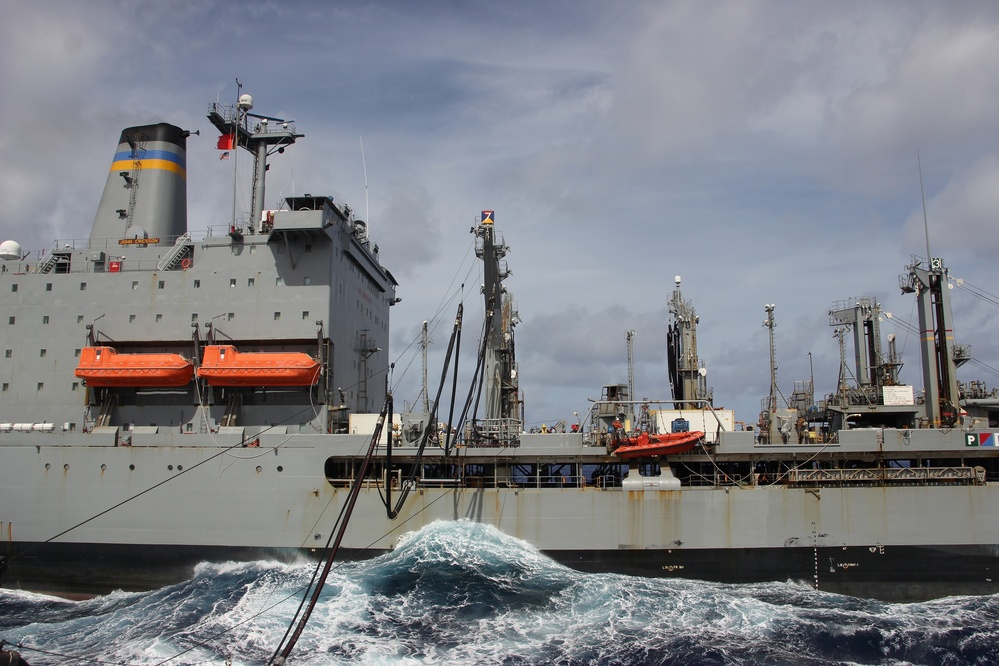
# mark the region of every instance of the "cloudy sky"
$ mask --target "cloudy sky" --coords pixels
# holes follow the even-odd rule
[[[960,2],[635,1],[470,1],[180,2],[4,0],[0,6],[0,144],[0,233],[30,249],[50,248],[54,239],[87,237],[121,128],[162,121],[202,132],[187,143],[191,230],[227,223],[232,205],[229,164],[219,162],[207,104],[235,100],[237,77],[260,113],[294,119],[306,138],[272,163],[266,206],[289,194],[328,193],[366,213],[383,261],[400,282],[391,343],[397,402],[417,399],[421,363],[411,344],[425,319],[434,327],[430,375],[436,377],[458,297],[467,300],[466,349],[473,349],[482,309],[471,228],[481,209],[495,209],[498,229],[510,246],[508,287],[519,309],[517,352],[529,426],[583,414],[603,384],[627,381],[626,331],[634,330],[635,380],[638,397],[668,397],[664,341],[675,274],[700,317],[699,351],[717,402],[752,423],[770,383],[764,304],[776,304],[778,380],[785,395],[814,368],[817,392],[835,389],[839,354],[827,313],[835,303],[860,296],[875,297],[898,319],[915,323],[914,297],[900,294],[898,279],[913,255],[927,256],[918,162],[922,168],[931,249],[964,284],[951,290],[958,342],[972,345],[974,360],[959,376],[999,386],[999,283],[996,279],[999,249],[999,5],[991,0]],[[921,388],[917,341],[905,326],[884,322],[884,333],[897,333],[906,380]]]

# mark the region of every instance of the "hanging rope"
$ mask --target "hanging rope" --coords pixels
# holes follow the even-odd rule
[[[421,462],[427,445],[436,429],[439,402],[445,385],[452,357],[460,346],[460,338],[463,316],[463,304],[459,303],[457,314],[445,358],[438,389],[431,409],[427,416],[427,421],[423,430],[416,455],[407,475],[402,480],[399,498],[393,507],[391,500],[391,480],[387,483],[383,499],[387,512],[387,517],[392,520],[397,517],[409,494],[416,485],[418,479]],[[386,469],[390,475],[392,470],[391,445],[387,449]],[[457,375],[457,358],[455,358],[455,378]]]
[[[388,393],[378,419],[365,457],[351,487],[336,535],[331,547],[327,547],[326,559],[319,577],[311,587],[311,596],[307,588],[304,598],[309,598],[308,603],[300,614],[296,612],[297,626],[294,617],[289,627],[290,637],[286,631],[285,638],[267,663],[279,666],[283,666],[302,634],[314,609],[331,570],[372,459],[376,450],[386,419],[391,420],[393,405],[392,395]],[[387,430],[387,436],[390,440],[392,434],[390,426]],[[296,627],[291,631],[292,625]]]

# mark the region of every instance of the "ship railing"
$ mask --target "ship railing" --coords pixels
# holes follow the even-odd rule
[[[84,250],[110,250],[126,252],[130,245],[144,245],[141,241],[137,240],[122,245],[120,238],[78,238],[58,239],[53,247],[57,251]],[[195,242],[219,236],[225,236],[230,232],[232,224],[227,223],[223,225],[214,225],[204,229],[186,232],[182,234],[159,236],[148,240],[162,247],[169,247],[175,245],[182,238]],[[246,226],[249,221],[248,217],[240,217],[237,222],[237,226]],[[48,250],[40,250],[37,255],[40,259]]]
[[[327,477],[326,480],[333,488],[350,488],[356,481],[352,478],[335,478]],[[371,489],[384,488],[384,483],[382,479],[365,477],[361,482],[361,488]]]
[[[507,418],[500,418],[496,419],[478,419],[471,422],[466,429],[465,442],[467,447],[518,447],[520,434],[522,430],[522,424],[519,419]]]
[[[792,469],[787,472],[787,483],[792,484],[818,484],[822,485],[851,484],[914,483],[926,484],[937,483],[980,485],[986,482],[986,473],[984,467],[952,466],[938,467],[838,469]]]
[[[436,478],[424,477],[417,480],[417,488],[504,488],[525,489],[582,488],[595,485],[587,480],[584,475],[553,475],[509,477],[504,478],[492,475],[466,475],[459,478]],[[609,476],[597,478],[595,486],[601,489],[621,486],[620,479]],[[327,477],[327,481],[333,488],[349,488],[354,481],[348,478],[335,478]],[[362,488],[373,489],[386,487],[383,479],[367,478],[362,481]]]
[[[460,487],[462,484],[462,480],[454,478],[421,478],[418,482],[418,486],[425,488],[449,488]]]
[[[622,485],[622,480],[620,476],[614,475],[601,475],[595,478],[595,487],[602,490],[612,488],[620,488]]]
[[[65,249],[80,250],[105,250],[112,254],[127,253],[130,247],[145,247],[151,245],[163,247],[169,247],[174,245],[182,238],[192,238],[189,233],[179,235],[161,236],[154,238],[129,240],[128,244],[122,244],[118,238],[95,238],[60,240]]]

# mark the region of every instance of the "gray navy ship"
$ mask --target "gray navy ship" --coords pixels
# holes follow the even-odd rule
[[[851,299],[828,311],[840,343],[843,370],[835,392],[816,398],[812,381],[800,382],[786,399],[773,378],[756,424],[742,427],[730,410],[715,408],[696,349],[697,315],[675,279],[668,342],[670,397],[635,401],[633,384],[609,384],[578,423],[525,433],[513,335],[519,315],[504,287],[507,248],[489,210],[471,228],[483,266],[485,318],[474,384],[463,407],[447,409],[426,398],[420,411],[395,415],[387,389],[389,320],[397,286],[360,219],[330,196],[289,197],[278,210],[264,209],[267,161],[303,137],[291,122],[252,113],[252,99],[245,95],[234,105],[212,104],[207,117],[220,132],[219,147],[253,156],[251,214],[191,234],[186,215],[186,131],[165,123],[123,130],[89,239],[59,241],[45,252],[25,252],[14,240],[0,244],[0,322],[4,327],[0,396],[0,585],[72,596],[155,587],[187,578],[198,561],[317,556],[330,541],[352,492],[353,513],[340,545],[346,557],[370,557],[392,549],[402,535],[439,520],[474,520],[492,525],[576,569],[733,582],[796,581],[825,590],[896,601],[999,591],[999,399],[981,383],[960,384],[956,370],[968,353],[953,340],[947,269],[939,259],[914,259],[899,281],[918,306],[924,389],[899,382],[900,362],[890,335],[885,349],[875,299]],[[459,347],[462,315],[458,310],[448,356]],[[774,306],[768,304],[766,323],[774,336]]]

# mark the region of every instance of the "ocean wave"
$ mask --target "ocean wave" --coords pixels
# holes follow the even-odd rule
[[[402,538],[394,551],[374,559],[337,565],[291,658],[297,664],[751,664],[999,664],[999,596],[955,597],[913,604],[894,604],[825,593],[794,583],[734,585],[679,579],[650,579],[611,574],[584,574],[553,562],[525,542],[471,521],[438,522]],[[0,590],[0,638],[22,646],[19,651],[35,665],[95,662],[130,664],[263,664],[268,661],[294,615],[315,563],[258,562],[201,563],[190,580],[147,593],[116,593],[80,602],[9,590]]]

